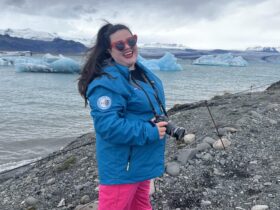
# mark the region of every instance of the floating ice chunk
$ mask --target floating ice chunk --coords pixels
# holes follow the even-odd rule
[[[65,73],[77,73],[79,72],[81,67],[80,67],[79,63],[74,60],[70,58],[63,57],[58,60],[51,63],[50,64],[50,65],[54,71],[54,72]]]
[[[198,65],[207,65],[224,66],[237,66],[241,67],[249,65],[248,64],[248,62],[240,56],[234,56],[230,53],[225,53],[227,54],[209,55],[205,55],[193,61],[193,64]]]
[[[79,72],[81,67],[80,67],[79,63],[74,60],[70,58],[65,57],[61,55],[57,56],[54,56],[50,54],[46,54],[43,58],[18,58],[12,61],[15,65],[17,73],[18,72],[40,72],[47,73],[45,72],[52,73],[77,73]]]
[[[20,63],[15,65],[16,69],[16,72],[44,72],[46,73],[53,72],[53,69],[47,64],[43,65],[45,64],[28,63]]]
[[[182,70],[182,69],[181,65],[177,63],[177,58],[172,54],[168,52],[166,52],[163,57],[162,57],[158,59],[145,59],[139,55],[138,58],[139,62],[141,63],[148,68],[152,70],[171,71],[173,71]]]
[[[43,61],[48,62],[46,63],[51,63],[60,59],[61,58],[65,57],[64,56],[60,54],[59,56],[56,56],[49,53],[46,54],[42,57]]]
[[[12,62],[9,60],[4,58],[0,58],[0,66],[7,66],[12,65]]]

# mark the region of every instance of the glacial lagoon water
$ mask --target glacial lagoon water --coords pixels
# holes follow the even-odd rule
[[[77,88],[77,82],[78,74],[36,73],[17,73],[12,65],[11,66],[0,67],[0,171],[5,170],[46,155],[53,151],[57,150],[79,136],[92,131],[92,120],[89,114],[89,108],[84,108],[84,102],[78,93]],[[246,67],[196,66],[198,65],[191,65],[191,60],[179,60],[178,62],[183,66],[183,71],[155,71],[155,73],[163,82],[165,89],[167,103],[167,107],[170,108],[175,104],[188,103],[208,99],[216,95],[220,95],[226,92],[234,93],[261,86],[263,86],[253,91],[260,91],[266,88],[269,84],[280,80],[280,65],[264,63],[251,63]]]

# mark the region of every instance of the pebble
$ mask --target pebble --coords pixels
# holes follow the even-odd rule
[[[84,195],[80,200],[81,205],[82,204],[86,204],[90,202],[90,197],[88,195]]]
[[[182,149],[178,151],[177,160],[184,165],[186,164],[188,160],[190,160],[195,156],[198,151],[197,149]]]
[[[36,206],[36,205],[38,202],[39,201],[35,198],[31,196],[27,198],[24,202],[27,206],[34,206],[32,207]]]
[[[213,149],[214,148],[218,150],[224,149],[224,147],[226,148],[230,146],[231,144],[231,142],[226,138],[222,138],[222,143],[220,139],[216,141],[213,145]]]
[[[47,185],[51,185],[55,183],[55,178],[52,178],[47,181]]]
[[[271,186],[273,184],[270,182],[266,182],[262,185],[267,186]]]
[[[94,201],[95,202],[91,202],[89,203],[84,205],[80,205],[76,206],[77,207],[73,210],[97,210],[98,208],[98,203]]]
[[[269,208],[267,205],[256,205],[252,207],[251,210],[265,210]]]
[[[155,192],[155,186],[154,181],[156,180],[152,179],[151,178],[150,185],[149,195],[153,195]]]
[[[210,144],[212,146],[216,140],[210,137],[205,137],[202,142],[204,142]]]
[[[188,134],[184,136],[184,141],[186,144],[190,144],[195,141],[195,134]]]
[[[202,206],[208,206],[212,204],[211,201],[206,200],[202,200],[201,203]]]
[[[169,162],[168,164],[167,162],[166,173],[172,176],[178,176],[180,172],[180,165],[176,162]]]
[[[203,151],[211,148],[211,146],[207,143],[201,143],[197,145],[196,149],[199,151]]]
[[[201,157],[202,160],[207,161],[212,161],[213,157],[208,153],[207,153]]]
[[[57,207],[60,207],[65,206],[66,202],[65,204],[65,199],[64,198],[62,199],[61,200],[58,204]]]
[[[250,111],[249,113],[255,118],[257,118],[261,120],[263,119],[263,115],[262,115],[259,113],[255,111]]]

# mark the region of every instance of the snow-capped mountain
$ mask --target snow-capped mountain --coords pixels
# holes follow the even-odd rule
[[[0,35],[8,35],[11,37],[15,37],[19,38],[35,40],[48,41],[52,41],[57,38],[58,38],[70,41],[72,40],[83,44],[88,47],[92,45],[93,42],[92,39],[83,38],[67,37],[61,36],[56,33],[52,33],[41,31],[36,31],[29,28],[21,29],[12,29],[8,28],[8,29],[0,30]]]
[[[14,37],[28,39],[34,40],[51,41],[55,39],[56,38],[60,38],[57,33],[52,33],[40,31],[36,31],[28,28],[24,29],[13,29],[7,28],[9,29],[1,30],[0,31],[0,35],[9,35],[10,37]]]
[[[28,51],[38,53],[46,53],[44,52],[53,53],[72,53],[72,54],[85,52],[88,48],[80,42],[75,41],[75,39],[66,39],[62,38],[55,33],[51,33],[39,31],[35,31],[30,29],[7,29],[5,30],[0,30],[0,51]]]
[[[280,52],[280,47],[268,47],[256,46],[254,47],[250,47],[245,50],[247,51],[251,51],[266,52]]]

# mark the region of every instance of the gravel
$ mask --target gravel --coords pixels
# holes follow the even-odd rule
[[[221,210],[242,209],[247,210],[268,209],[275,210],[280,209],[280,98],[280,88],[278,83],[265,91],[245,94],[228,94],[215,97],[207,102],[216,125],[216,130],[203,100],[197,103],[179,105],[169,110],[170,118],[175,125],[186,128],[188,136],[185,140],[178,141],[171,137],[167,141],[165,156],[166,166],[166,173],[154,180],[155,190],[151,197],[153,209],[172,210]],[[35,163],[0,174],[0,210],[54,210],[58,209],[73,210],[95,209],[98,198],[98,181],[95,156],[95,134],[85,134],[64,148]]]

